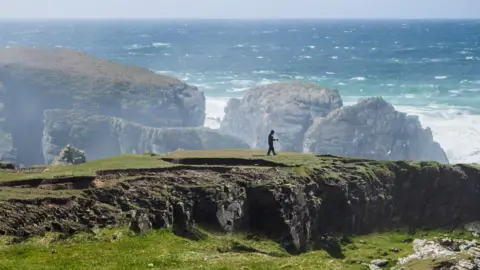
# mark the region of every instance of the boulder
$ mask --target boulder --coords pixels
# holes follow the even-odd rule
[[[177,79],[157,74],[146,69],[99,59],[78,51],[64,49],[28,48],[0,48],[0,145],[1,147],[2,117],[9,128],[5,132],[13,137],[14,147],[18,149],[19,159],[28,165],[41,163],[43,159],[41,145],[43,127],[42,118],[44,110],[53,109],[83,109],[98,114],[123,118],[127,120],[154,127],[196,127],[204,125],[205,115],[205,97],[196,87],[188,85]]]
[[[275,130],[279,141],[276,148],[281,151],[292,151],[301,152],[304,134],[311,124],[314,118],[321,116],[325,116],[332,111],[342,106],[342,101],[337,90],[331,90],[320,87],[313,83],[303,82],[284,82],[258,86],[247,91],[242,99],[231,99],[228,103],[225,109],[225,115],[221,124],[221,130],[229,134],[234,135],[243,139],[253,148],[263,148],[268,147],[267,137],[271,129]]]
[[[304,151],[314,153],[383,160],[398,160],[435,161],[446,164],[449,162],[445,153],[438,143],[433,140],[432,132],[429,128],[423,129],[417,116],[410,116],[395,110],[393,106],[381,98],[369,98],[359,102],[355,105],[343,107],[334,111],[325,117],[317,117],[312,125],[305,134]]]
[[[191,150],[214,149],[249,149],[248,145],[239,139],[221,132],[203,127],[179,128],[158,128],[150,127],[131,122],[121,118],[99,115],[80,110],[47,110],[44,114],[43,151],[45,162],[50,163],[63,145],[71,144],[84,149],[88,156],[89,160],[94,160],[126,153],[166,153],[180,149]]]
[[[62,149],[59,154],[54,160],[52,165],[74,165],[81,164],[86,162],[86,158],[85,153],[84,151],[74,147],[70,145],[68,145]]]

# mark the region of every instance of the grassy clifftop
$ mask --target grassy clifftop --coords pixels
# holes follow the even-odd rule
[[[387,259],[386,268],[395,265],[397,259],[413,252],[411,238],[458,235],[457,227],[480,218],[477,210],[480,169],[472,165],[442,165],[431,162],[420,163],[377,161],[305,154],[286,153],[273,157],[265,157],[263,151],[239,150],[216,151],[178,151],[163,155],[124,155],[73,166],[48,167],[33,167],[23,170],[0,170],[0,217],[0,235],[0,268],[45,269],[298,269],[366,269],[371,259]],[[433,261],[422,261],[428,270]]]
[[[26,69],[30,69],[38,75],[42,70],[49,74],[53,74],[57,72],[61,74],[88,79],[88,81],[94,81],[116,83],[128,83],[149,85],[156,86],[167,86],[183,84],[181,81],[170,77],[156,74],[146,69],[138,67],[116,63],[106,60],[93,57],[79,51],[64,49],[47,48],[43,49],[39,48],[0,48],[0,67],[7,68],[8,66]],[[60,78],[50,77],[45,77],[41,81],[42,77],[28,79],[35,79],[44,84],[56,84]]]

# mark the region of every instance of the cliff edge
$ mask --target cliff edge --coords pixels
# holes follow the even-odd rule
[[[13,143],[12,149],[16,147],[21,164],[38,164],[43,162],[42,148],[43,114],[46,109],[81,109],[98,114],[117,117],[148,126],[157,127],[194,127],[203,126],[205,118],[205,97],[197,88],[170,77],[156,74],[146,69],[122,64],[96,58],[79,51],[62,49],[22,48],[1,48],[0,53],[0,144],[7,148],[7,142],[2,143],[2,133],[11,135]]]
[[[248,150],[218,150],[214,151],[178,151],[163,155],[125,155],[78,165],[27,169],[19,171],[0,170],[0,217],[0,234],[12,235],[22,238],[52,232],[70,234],[110,226],[128,226],[138,232],[159,228],[171,228],[179,235],[190,236],[195,227],[199,226],[222,232],[248,232],[266,237],[280,244],[291,253],[300,253],[312,249],[328,248],[324,235],[345,235],[370,233],[380,230],[406,227],[411,229],[453,227],[480,219],[477,207],[480,202],[480,168],[476,165],[444,165],[433,162],[378,161],[306,154],[285,154],[274,157],[262,157],[260,152]]]

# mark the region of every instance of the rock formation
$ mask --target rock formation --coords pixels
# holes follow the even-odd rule
[[[81,164],[86,162],[86,158],[85,153],[83,150],[79,149],[68,144],[68,145],[61,150],[59,154],[54,160],[52,164],[53,165],[76,165]]]
[[[221,130],[230,134],[240,137],[250,144],[251,148],[265,148],[267,145],[267,136],[271,128],[275,130],[277,135],[280,139],[277,145],[278,150],[283,151],[290,151],[301,152],[303,143],[304,134],[316,117],[325,116],[332,111],[342,106],[342,101],[338,92],[339,91],[322,88],[313,83],[301,82],[288,82],[257,86],[247,91],[242,99],[231,99],[225,109],[225,116],[221,124]]]
[[[334,243],[328,235],[345,235],[370,233],[384,229],[399,228],[419,229],[461,225],[479,220],[480,189],[479,185],[480,169],[473,165],[442,165],[432,162],[377,161],[348,159],[335,157],[306,155],[298,156],[293,155],[282,159],[285,163],[278,167],[273,164],[244,167],[240,163],[225,166],[229,158],[210,158],[208,166],[183,165],[183,159],[177,156],[171,166],[161,163],[165,167],[99,170],[93,175],[50,178],[34,178],[30,180],[1,181],[0,216],[0,234],[15,235],[21,237],[43,234],[47,231],[63,232],[67,234],[112,225],[124,226],[133,222],[138,225],[133,227],[141,231],[156,228],[173,227],[175,231],[185,233],[195,224],[222,232],[232,232],[239,231],[267,237],[282,244],[289,252],[298,253],[313,248],[332,247]],[[77,196],[66,197],[61,189],[77,189]],[[195,158],[197,164],[207,163],[202,157],[185,159],[189,165]],[[15,188],[15,192],[9,193],[9,188]]]
[[[125,65],[91,57],[81,52],[63,49],[16,48],[1,48],[0,53],[0,151],[4,151],[6,143],[2,143],[3,133],[12,135],[13,148],[17,148],[20,160],[28,165],[42,162],[43,158],[41,144],[43,126],[42,119],[44,111],[50,109],[72,109],[79,108],[104,115],[119,117],[145,125],[156,127],[192,127],[203,126],[205,117],[205,96],[195,88],[173,78],[156,74],[146,69]],[[1,123],[4,118],[5,126]]]
[[[188,150],[217,149],[249,149],[248,145],[239,139],[215,130],[201,127],[193,128],[160,128],[148,127],[119,118],[95,114],[80,110],[46,110],[44,114],[44,127],[42,145],[44,159],[48,165],[65,144],[71,144],[85,150],[88,160],[94,160],[126,153],[164,153],[176,150],[180,148]]]
[[[443,163],[449,162],[445,153],[438,143],[433,140],[432,132],[429,128],[423,129],[418,118],[396,111],[394,107],[380,98],[373,98],[362,101],[353,106],[343,106],[338,91],[321,88],[312,83],[289,82],[254,87],[247,91],[242,99],[231,99],[225,109],[225,115],[221,125],[221,130],[244,139],[253,148],[267,148],[266,139],[270,130],[274,129],[280,140],[277,148],[282,151],[309,152],[319,154],[328,154],[344,156],[385,160],[420,160],[437,161]]]
[[[334,111],[327,116],[317,118],[305,134],[304,151],[319,154],[327,154],[352,157],[386,160],[429,160],[448,164],[448,159],[439,144],[433,141],[432,133],[429,128],[423,129],[417,117],[396,111],[393,106],[389,104],[381,98],[370,98],[361,101],[352,106],[346,106]]]

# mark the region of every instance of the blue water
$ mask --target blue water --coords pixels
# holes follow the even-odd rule
[[[113,60],[145,67],[157,72],[174,76],[199,87],[207,95],[207,116],[212,118],[221,117],[226,100],[231,97],[241,97],[243,91],[254,85],[292,79],[314,81],[321,85],[339,89],[345,104],[351,104],[366,96],[382,96],[399,110],[419,116],[423,126],[432,128],[434,138],[441,144],[452,162],[480,162],[480,21],[329,21],[325,20],[309,21],[195,21],[50,21],[0,22],[0,46],[17,46],[21,45],[61,47],[81,50],[93,55]],[[206,125],[213,126],[218,125],[215,121],[208,120]]]

